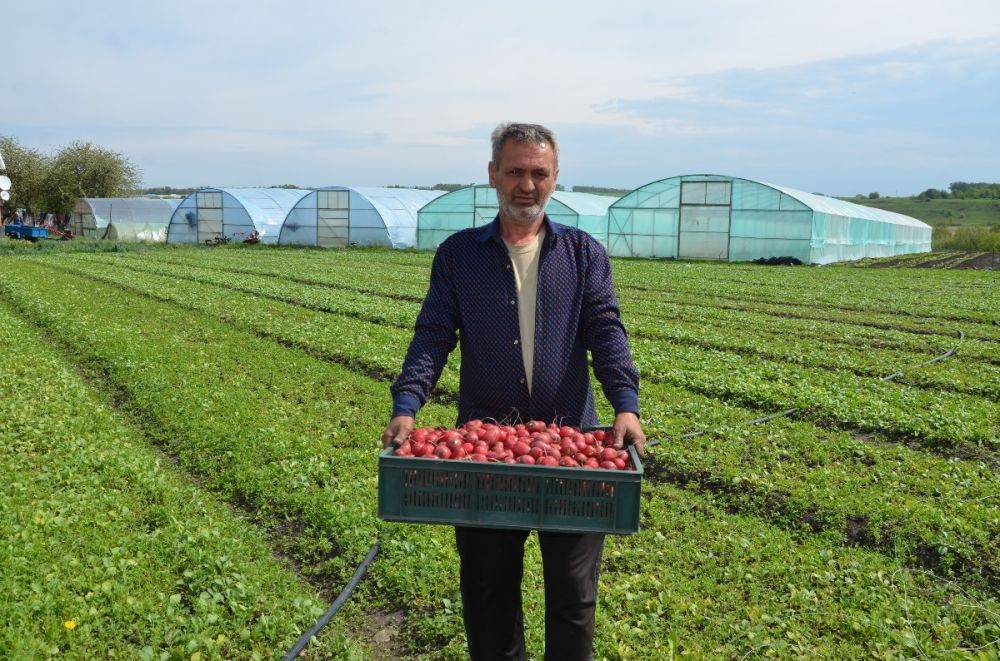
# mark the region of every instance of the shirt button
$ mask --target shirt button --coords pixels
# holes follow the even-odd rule
[[[519,344],[519,340],[515,339],[513,342],[514,345],[518,345]]]
[[[526,380],[525,378],[521,378],[520,381],[521,384],[524,384]]]
[[[516,301],[515,300],[511,300],[510,303],[511,305],[515,305],[516,303]]]
[[[509,269],[511,269],[511,264],[507,263],[509,264],[506,264],[506,268]]]

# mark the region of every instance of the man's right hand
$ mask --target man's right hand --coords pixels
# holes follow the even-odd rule
[[[398,447],[408,437],[414,426],[414,419],[412,416],[400,415],[392,418],[388,426],[382,435],[383,450],[391,445]]]

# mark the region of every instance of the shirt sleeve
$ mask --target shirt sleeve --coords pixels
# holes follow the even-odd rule
[[[638,403],[639,375],[632,358],[625,328],[620,319],[620,312],[611,276],[611,263],[604,248],[595,241],[590,241],[582,315],[583,332],[586,344],[592,355],[594,372],[616,414],[626,412],[639,413]]]
[[[426,401],[438,380],[449,355],[456,345],[460,318],[453,283],[452,271],[446,248],[443,244],[434,256],[428,292],[416,321],[414,335],[409,347],[399,376],[390,388],[393,398],[393,416],[400,415],[414,416]]]

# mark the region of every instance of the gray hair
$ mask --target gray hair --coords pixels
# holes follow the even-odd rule
[[[506,122],[498,125],[491,134],[492,148],[492,162],[495,167],[499,165],[500,155],[503,145],[509,140],[524,144],[549,144],[554,152],[556,166],[558,166],[559,149],[555,134],[549,129],[544,126],[537,124]]]

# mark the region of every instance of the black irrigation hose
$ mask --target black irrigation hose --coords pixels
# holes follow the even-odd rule
[[[341,609],[365,575],[369,566],[374,560],[380,549],[380,542],[376,541],[375,545],[371,548],[365,558],[358,567],[345,588],[337,597],[333,603],[315,625],[302,635],[296,643],[283,658],[283,661],[293,661],[306,646],[311,639],[322,630],[334,615]],[[965,338],[964,331],[958,329],[959,341],[957,345],[940,355],[914,366],[909,370],[916,369],[946,359],[957,354],[958,349]],[[799,409],[790,408],[782,411],[753,419],[743,424],[750,425],[759,425],[781,417],[787,417]],[[676,439],[687,439],[707,434],[710,430],[695,430],[678,435]],[[905,371],[901,370],[879,379],[883,382],[891,381],[903,375]],[[660,444],[661,440],[657,439],[647,443],[645,447],[652,447]]]
[[[893,381],[909,371],[946,359],[957,354],[959,348],[965,339],[964,331],[958,328],[959,343],[944,353],[905,370],[900,370],[878,379],[882,382]],[[799,410],[797,407],[788,409],[751,420],[743,424],[750,426],[762,424],[781,417],[786,417]],[[685,439],[695,437],[709,433],[708,430],[697,430],[682,434],[676,439]],[[645,444],[645,447],[651,447],[661,444],[661,439],[656,439]],[[669,440],[669,436],[662,441]]]
[[[351,579],[329,608],[311,629],[305,632],[283,658],[283,661],[293,661],[307,645],[311,639],[323,629],[332,617],[341,609],[365,575],[369,566],[374,560],[380,549],[380,542],[376,541],[354,573]]]

